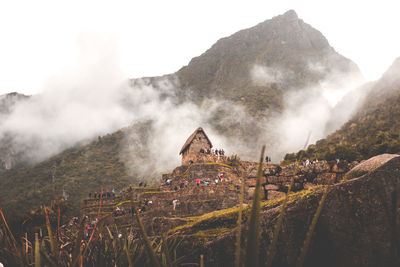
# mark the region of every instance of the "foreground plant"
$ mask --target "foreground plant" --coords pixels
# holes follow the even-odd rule
[[[257,180],[253,198],[253,202],[251,211],[251,215],[249,225],[247,244],[246,251],[246,267],[259,267],[259,244],[260,222],[261,200],[261,191],[262,169],[262,165],[264,157],[265,149],[265,144],[262,148],[259,163],[257,174]]]

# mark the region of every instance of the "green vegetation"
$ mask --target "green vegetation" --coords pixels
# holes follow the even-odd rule
[[[367,159],[374,156],[385,153],[400,153],[400,88],[394,88],[389,95],[374,102],[373,99],[374,95],[370,95],[370,99],[356,116],[344,125],[341,129],[324,139],[319,141],[315,145],[311,145],[305,150],[301,150],[297,153],[287,154],[284,159],[288,161],[302,160],[307,158],[310,159],[321,159],[332,160],[337,158],[351,161]]]
[[[59,226],[56,231],[51,222],[50,216],[45,215],[47,231],[39,231],[35,233],[33,243],[27,235],[20,242],[16,240],[7,225],[8,225],[1,209],[0,210],[1,217],[0,232],[3,234],[0,240],[0,260],[7,266],[83,266],[148,266],[177,267],[184,262],[184,257],[177,257],[177,249],[180,245],[181,240],[175,236],[164,236],[161,238],[149,238],[144,231],[143,225],[141,225],[141,235],[134,236],[132,229],[124,237],[118,236],[118,229],[115,225],[115,235],[108,227],[104,227],[102,219],[95,226],[89,239],[84,237],[84,221],[79,221],[77,232],[60,231]],[[151,253],[152,258],[146,257],[146,253]],[[46,208],[44,210],[46,214]]]
[[[20,222],[24,221],[27,217],[31,219],[37,208],[44,204],[48,204],[54,199],[62,197],[63,191],[69,195],[68,202],[68,210],[64,210],[64,214],[69,215],[76,214],[81,204],[83,199],[87,198],[89,192],[97,191],[100,192],[100,187],[110,190],[114,188],[118,190],[136,181],[136,177],[130,176],[124,163],[121,159],[120,151],[124,134],[121,130],[111,135],[107,135],[92,142],[86,146],[71,148],[58,155],[51,158],[32,167],[17,167],[0,175],[0,193],[1,203],[4,208],[7,215],[10,219],[10,224],[20,226]]]
[[[262,148],[257,173],[257,180],[255,189],[254,193],[250,219],[249,224],[246,252],[246,266],[253,267],[259,266],[259,237],[260,227],[261,195],[262,166],[264,158],[265,148],[265,144]],[[238,211],[241,212],[241,207]]]

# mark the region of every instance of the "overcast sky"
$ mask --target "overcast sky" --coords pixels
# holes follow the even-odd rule
[[[129,77],[155,76],[175,72],[189,62],[191,58],[200,55],[219,39],[283,13],[290,9],[294,9],[300,18],[322,32],[336,51],[356,62],[368,81],[377,79],[400,54],[400,30],[399,1],[349,1],[336,0],[332,1],[299,1],[256,1],[212,0],[193,1],[189,0],[93,1],[74,0],[62,1],[36,1],[0,0],[0,94],[15,91],[32,94],[40,92],[48,80],[69,68],[74,68],[77,61],[79,47],[83,40],[92,40],[84,36],[93,36],[93,45],[104,46],[104,50],[111,49],[119,55],[124,76]]]

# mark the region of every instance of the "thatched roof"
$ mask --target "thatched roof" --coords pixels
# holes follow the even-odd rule
[[[211,148],[212,146],[212,144],[205,132],[201,127],[199,127],[194,131],[186,141],[182,148],[181,149],[179,154],[182,154],[189,146],[198,132],[202,132],[205,136],[210,145]]]

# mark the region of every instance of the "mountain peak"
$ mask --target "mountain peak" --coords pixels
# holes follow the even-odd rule
[[[298,19],[299,19],[297,13],[296,14],[295,10],[291,10],[293,9],[286,11],[285,13],[280,16],[284,18],[291,20]]]

